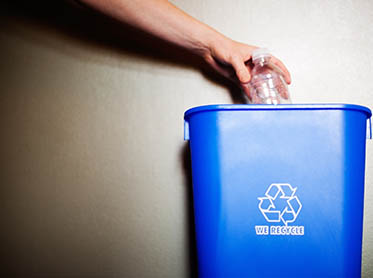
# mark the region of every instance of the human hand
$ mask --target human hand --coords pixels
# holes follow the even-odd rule
[[[234,41],[228,38],[224,37],[218,40],[214,40],[209,44],[208,51],[203,55],[206,61],[212,68],[225,77],[233,81],[250,97],[250,91],[249,84],[251,77],[251,73],[250,60],[252,56],[252,53],[257,47]],[[274,56],[271,56],[271,62],[280,69],[287,84],[291,83],[290,73],[282,62]]]

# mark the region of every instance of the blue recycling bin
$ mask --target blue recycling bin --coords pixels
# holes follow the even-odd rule
[[[367,122],[370,123],[371,111],[364,106],[341,104],[315,104],[307,105],[212,105],[193,108],[185,112],[185,139],[189,140],[192,164],[193,192],[199,277],[361,277],[361,263],[365,156]]]

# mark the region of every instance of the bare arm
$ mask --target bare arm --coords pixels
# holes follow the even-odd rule
[[[245,64],[251,57],[252,52],[256,47],[234,41],[223,35],[209,26],[201,22],[187,14],[166,0],[79,0],[82,2],[122,22],[126,23],[156,36],[162,39],[182,47],[196,54],[201,56],[217,71],[227,78],[235,80],[242,85],[247,84],[250,80],[250,72]],[[285,66],[277,58],[273,57],[273,61],[281,68],[285,75],[285,80],[290,84],[290,75]]]

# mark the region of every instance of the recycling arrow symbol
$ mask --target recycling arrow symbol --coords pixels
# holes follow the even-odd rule
[[[295,194],[297,188],[292,188],[291,184],[278,184],[272,183],[268,188],[265,194],[265,197],[259,197],[259,209],[265,218],[269,222],[283,222],[286,226],[290,223],[294,222],[298,216],[302,206],[298,198]]]

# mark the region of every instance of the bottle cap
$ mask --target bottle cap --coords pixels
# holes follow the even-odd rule
[[[270,51],[266,48],[259,48],[255,49],[252,53],[252,60],[255,60],[259,58],[270,57]]]

